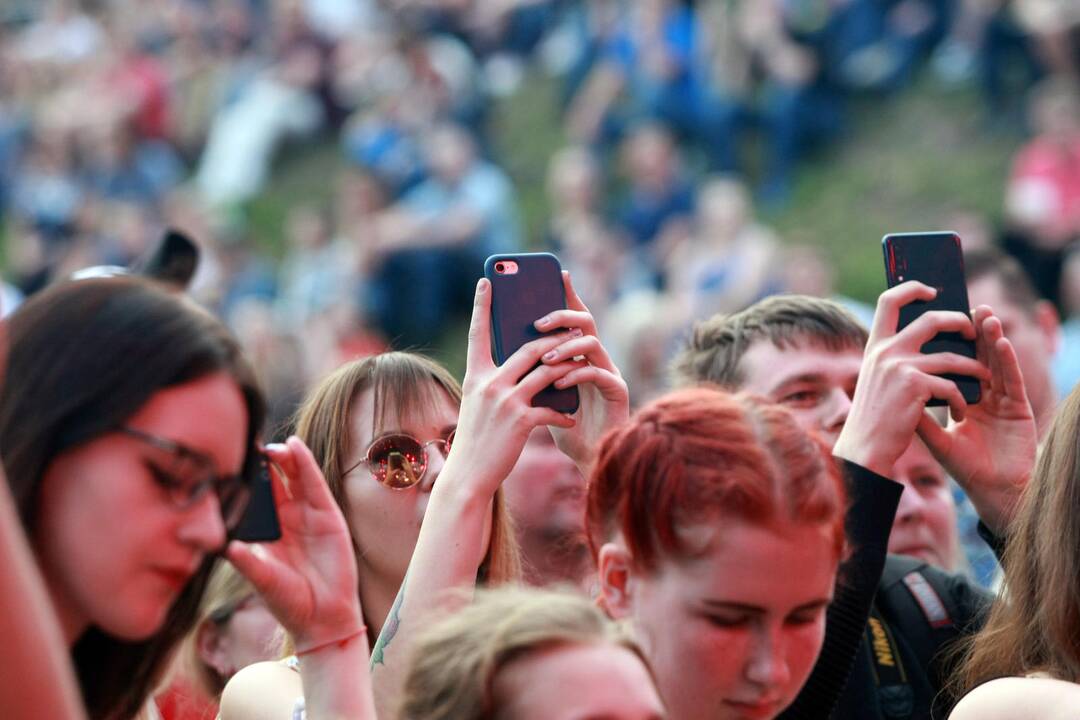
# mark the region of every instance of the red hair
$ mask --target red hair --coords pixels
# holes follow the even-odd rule
[[[641,408],[626,425],[605,436],[589,483],[586,522],[589,546],[595,560],[603,543],[621,533],[638,567],[654,571],[661,556],[685,557],[693,553],[678,530],[721,517],[735,518],[758,525],[810,524],[827,526],[838,559],[844,551],[844,483],[827,447],[814,435],[803,429],[788,410],[752,396],[701,387],[673,392]]]

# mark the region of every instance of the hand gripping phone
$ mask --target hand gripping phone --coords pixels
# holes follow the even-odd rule
[[[937,296],[929,301],[915,301],[901,308],[897,330],[901,330],[927,311],[938,310],[956,311],[971,316],[965,278],[960,236],[953,232],[890,233],[882,238],[887,280],[889,288],[912,279],[937,289]],[[921,347],[921,353],[950,352],[974,358],[976,354],[974,342],[955,332],[941,332]],[[974,404],[980,400],[980,381],[970,376],[944,374],[944,378],[951,380],[957,385],[967,403]],[[942,406],[948,404],[943,400],[934,397],[927,405]]]
[[[494,362],[501,365],[524,344],[555,331],[542,333],[535,328],[534,322],[553,311],[567,308],[560,263],[554,255],[549,253],[494,254],[485,261],[484,273],[492,285],[491,325]],[[578,410],[579,395],[576,387],[560,389],[550,384],[534,396],[531,403],[535,407],[548,407],[570,415]]]

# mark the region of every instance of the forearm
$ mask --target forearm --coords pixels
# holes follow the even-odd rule
[[[407,575],[373,650],[371,660],[371,681],[379,717],[393,718],[399,703],[414,639],[433,613],[452,611],[463,597],[453,591],[472,588],[485,553],[484,542],[485,530],[491,515],[491,499],[471,491],[448,463],[433,489]]]
[[[376,714],[372,691],[372,684],[368,667],[368,655],[366,634],[362,633],[343,642],[302,655],[299,659],[305,702],[305,716],[307,720],[375,720]]]

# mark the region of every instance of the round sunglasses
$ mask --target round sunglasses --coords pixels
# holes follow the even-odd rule
[[[343,476],[348,474],[361,465],[365,465],[378,482],[392,489],[405,489],[415,486],[423,479],[429,464],[428,446],[438,445],[444,457],[449,454],[457,429],[450,431],[446,437],[432,440],[425,443],[410,435],[402,433],[393,433],[378,437],[370,444],[363,458],[344,471]]]

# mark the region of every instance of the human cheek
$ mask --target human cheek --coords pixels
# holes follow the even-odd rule
[[[790,682],[784,692],[786,701],[792,701],[807,680],[820,652],[823,643],[825,627],[825,617],[823,612],[820,617],[811,623],[792,626],[785,631],[787,661],[790,674]]]

